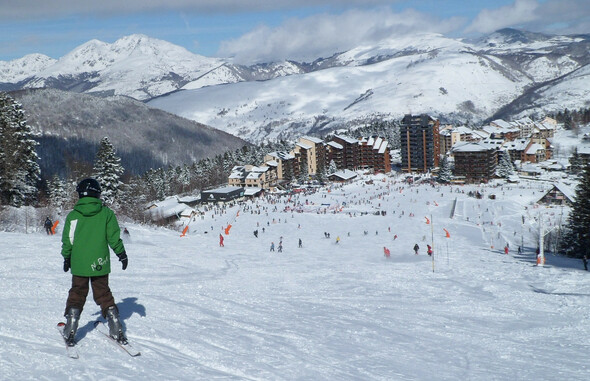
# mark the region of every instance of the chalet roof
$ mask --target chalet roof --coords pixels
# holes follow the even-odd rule
[[[164,200],[151,204],[149,211],[153,219],[162,218],[167,218],[179,214],[188,207],[186,204],[180,203],[176,196],[170,196]]]
[[[296,146],[298,146],[306,150],[310,150],[312,147],[312,146],[299,142],[298,143],[297,141]]]
[[[263,174],[262,172],[250,172],[246,177],[246,179],[251,180],[256,180],[260,178]]]
[[[331,177],[335,177],[339,178],[343,180],[349,180],[354,178],[357,177],[357,173],[353,171],[347,169],[343,169],[333,173],[328,176]]]
[[[560,182],[555,184],[554,183],[555,189],[556,188],[562,193],[571,201],[575,201],[576,197],[576,193],[574,189],[565,183]]]
[[[241,179],[245,177],[246,175],[246,170],[244,166],[234,166],[229,176],[230,179]]]
[[[265,164],[270,167],[278,167],[278,162],[274,160],[270,160],[265,163]]]
[[[379,149],[378,153],[383,155],[388,147],[388,141],[384,140],[383,140]]]
[[[374,142],[373,145],[373,149],[378,150],[380,147],[383,140],[381,137],[377,137]]]
[[[269,168],[268,166],[254,166],[253,168],[252,166],[251,172],[262,173],[268,172]]]
[[[567,199],[570,203],[574,202],[576,197],[576,194],[574,189],[573,189],[569,186],[561,182],[557,183],[555,183],[552,188],[545,193],[544,194],[538,201],[540,201],[550,193],[556,190],[563,194]]]

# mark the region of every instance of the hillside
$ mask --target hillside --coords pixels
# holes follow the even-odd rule
[[[571,109],[587,107],[590,91],[588,81],[578,80],[580,71],[590,63],[590,35],[550,35],[510,29],[503,29],[474,41],[451,38],[438,34],[424,34],[389,37],[370,46],[361,46],[308,62],[284,61],[240,66],[228,58],[209,58],[193,54],[178,46],[143,35],[130,35],[111,44],[93,40],[76,48],[62,58],[54,59],[40,55],[31,55],[9,62],[0,62],[0,90],[47,87],[103,96],[122,95],[145,101],[151,105],[254,142],[280,138],[287,139],[306,134],[322,135],[337,129],[361,126],[375,119],[399,119],[406,113],[427,113],[435,115],[445,122],[476,123],[499,117],[510,119],[515,116],[540,115],[566,105]],[[575,92],[562,91],[569,81],[578,83]]]
[[[29,123],[40,135],[37,151],[40,157],[40,165],[45,178],[56,172],[64,175],[69,171],[73,171],[82,162],[91,164],[94,160],[98,143],[103,137],[108,136],[122,160],[123,167],[132,174],[141,174],[151,168],[157,168],[169,165],[189,164],[202,158],[214,156],[225,151],[237,149],[248,143],[239,138],[206,126],[151,107],[127,97],[100,97],[51,89],[40,89],[11,92],[12,96],[23,105]]]
[[[129,338],[142,354],[134,359],[99,336],[92,324],[101,312],[89,296],[82,314],[77,338],[80,359],[66,358],[64,344],[54,326],[62,317],[72,276],[63,272],[59,236],[45,236],[39,218],[38,231],[24,234],[25,218],[16,232],[0,232],[0,276],[4,281],[0,294],[3,304],[0,314],[0,361],[2,378],[13,380],[51,379],[190,380],[494,380],[587,380],[590,370],[587,360],[590,283],[580,261],[547,253],[546,267],[535,267],[537,219],[543,215],[545,226],[555,226],[568,210],[531,206],[552,184],[526,181],[516,184],[467,185],[460,188],[403,183],[404,176],[390,177],[365,177],[351,184],[280,199],[260,199],[220,211],[210,210],[191,223],[187,237],[179,238],[180,232],[120,221],[131,233],[125,243],[130,265],[122,272],[119,262],[113,263],[110,284]],[[227,224],[233,224],[222,248],[217,243]],[[270,243],[283,241],[283,252],[269,252]],[[424,252],[434,240],[434,262]],[[482,200],[468,196],[470,190],[484,193]],[[411,249],[416,242],[421,247],[417,256]],[[392,252],[389,260],[383,256],[385,246]],[[449,216],[456,198],[455,218]],[[508,256],[501,250],[508,243],[510,248]],[[523,253],[519,255],[516,248],[523,243]],[[386,216],[373,214],[385,210]]]

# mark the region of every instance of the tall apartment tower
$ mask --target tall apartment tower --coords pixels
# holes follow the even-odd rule
[[[440,151],[439,129],[440,121],[425,114],[419,115],[413,115],[407,114],[402,120],[400,130],[400,139],[402,166],[402,170],[408,172],[426,172],[438,166]]]

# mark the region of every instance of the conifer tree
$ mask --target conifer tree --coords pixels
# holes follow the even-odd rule
[[[570,173],[574,174],[578,174],[582,171],[583,167],[583,161],[580,155],[579,155],[577,147],[574,147],[574,150],[572,154],[569,159],[570,168],[569,169]]]
[[[566,230],[562,244],[562,249],[567,255],[580,258],[584,255],[590,255],[590,166],[585,166],[581,176],[580,181],[576,189],[576,196],[569,215]]]
[[[514,167],[510,159],[510,154],[506,151],[501,151],[498,165],[496,169],[496,173],[499,177],[503,178],[507,178],[515,173]]]
[[[63,210],[65,205],[69,200],[67,188],[66,184],[58,175],[54,175],[51,180],[48,181],[48,191],[49,201],[50,205],[54,207],[59,210]]]
[[[108,137],[104,137],[101,141],[96,156],[93,171],[94,171],[94,175],[101,185],[102,191],[101,197],[106,205],[113,205],[117,200],[118,193],[122,183],[120,180],[124,170],[120,163],[121,159],[116,155],[115,150]]]
[[[451,168],[451,164],[449,160],[447,155],[444,155],[441,160],[439,166],[439,168],[438,181],[442,183],[449,183],[453,177],[453,176]]]
[[[328,175],[330,175],[338,171],[338,168],[334,160],[331,160],[329,164],[328,171],[327,170]]]
[[[36,202],[38,192],[37,185],[40,178],[40,168],[37,162],[38,158],[36,151],[37,142],[33,139],[34,135],[31,128],[26,121],[22,106],[5,93],[0,93],[0,202],[18,207]]]

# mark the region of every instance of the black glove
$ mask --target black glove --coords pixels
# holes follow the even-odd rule
[[[127,268],[128,262],[128,258],[125,251],[121,252],[123,253],[117,254],[116,254],[119,259],[120,262],[122,262],[122,270],[124,270]]]
[[[63,267],[64,272],[68,272],[68,271],[70,268],[70,258],[64,258],[64,262]]]

